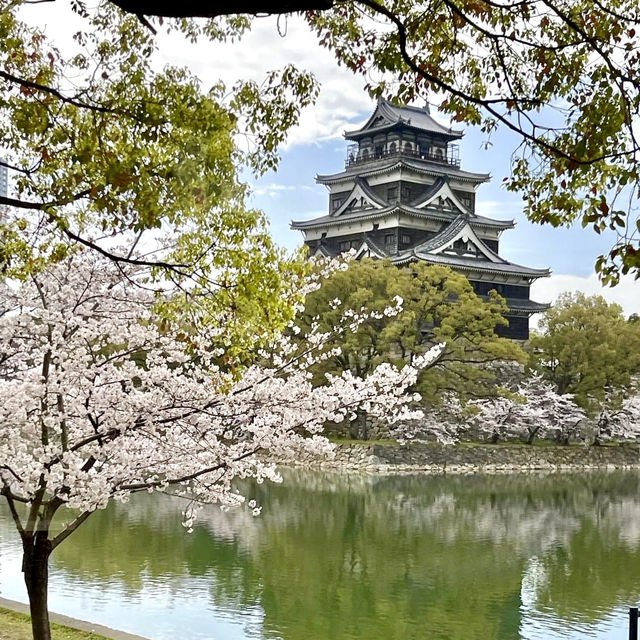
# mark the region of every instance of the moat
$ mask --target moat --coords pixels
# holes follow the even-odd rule
[[[376,476],[288,471],[282,485],[247,485],[248,495],[262,505],[262,515],[254,518],[246,508],[222,513],[216,508],[206,509],[190,535],[180,525],[183,504],[173,497],[138,495],[127,505],[114,504],[91,517],[52,557],[50,609],[159,640],[190,639],[229,640],[280,638],[284,640],[408,640],[412,639],[457,640],[617,639],[626,637],[627,607],[640,599],[640,474],[633,472],[550,475]],[[21,580],[19,541],[4,505],[0,515],[0,596],[25,601]]]

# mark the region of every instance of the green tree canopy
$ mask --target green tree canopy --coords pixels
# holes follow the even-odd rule
[[[615,303],[609,304],[600,296],[587,296],[582,293],[566,293],[561,296],[553,307],[546,312],[540,324],[542,334],[532,337],[532,366],[556,385],[559,393],[572,393],[576,402],[590,413],[596,412],[606,401],[618,402],[630,389],[634,375],[640,371],[640,331],[637,324],[625,321],[621,307]]]
[[[196,79],[177,69],[150,74],[157,29],[180,29],[187,38],[240,38],[251,22],[245,14],[302,12],[322,44],[332,50],[339,62],[367,78],[369,92],[406,102],[429,99],[455,121],[481,126],[488,138],[499,126],[518,135],[520,142],[506,187],[522,193],[529,219],[558,226],[578,221],[599,233],[608,229],[618,233],[618,242],[595,262],[605,280],[614,284],[621,273],[639,273],[637,196],[640,177],[635,116],[640,108],[639,44],[640,16],[637,0],[530,0],[505,4],[481,0],[287,0],[243,0],[239,3],[151,3],[146,0],[104,2],[90,15],[82,2],[70,2],[71,9],[86,18],[86,27],[77,37],[82,53],[64,56],[40,32],[26,28],[15,17],[31,3],[24,0],[2,0],[0,27],[0,110],[4,123],[0,144],[9,154],[11,166],[21,174],[19,208],[42,213],[37,219],[54,232],[43,250],[56,256],[65,250],[56,241],[57,234],[92,242],[96,234],[87,234],[87,222],[94,221],[105,235],[124,228],[140,230],[190,221],[200,226],[212,207],[232,212],[231,231],[247,236],[256,223],[256,212],[245,212],[235,172],[223,160],[227,156],[261,170],[275,165],[275,150],[299,112],[315,96],[316,86],[310,75],[291,66],[271,73],[262,86],[248,82],[203,93]],[[16,230],[4,230],[2,266],[12,253],[28,260],[31,253]],[[247,133],[258,142],[254,151],[243,158],[227,133]],[[202,242],[183,240],[188,260],[203,253]],[[211,18],[198,22],[186,18],[196,16]],[[69,214],[70,204],[82,214]]]
[[[186,300],[222,322],[238,352],[291,320],[291,308],[281,302],[305,267],[299,256],[291,258],[273,244],[264,214],[246,205],[247,188],[238,176],[248,168],[259,174],[277,165],[277,148],[298,118],[300,109],[314,100],[318,89],[314,77],[291,66],[269,73],[262,84],[244,80],[231,88],[219,83],[207,88],[185,68],[159,65],[154,33],[138,19],[105,2],[89,12],[81,2],[71,4],[81,23],[81,29],[60,49],[39,30],[19,19],[36,10],[18,0],[0,0],[0,150],[15,178],[15,193],[0,197],[0,274],[22,278],[42,268],[49,261],[62,260],[75,245],[85,245],[121,263],[135,263],[156,266],[156,276],[180,291],[181,296],[159,306],[168,319],[184,313]],[[199,25],[186,21],[171,23],[170,30],[180,29],[186,38],[222,40],[239,36],[248,25],[244,17]],[[239,139],[252,141],[240,148]]]
[[[441,357],[429,368],[422,372],[417,388],[427,402],[436,402],[445,392],[454,392],[463,399],[496,394],[496,376],[490,365],[505,360],[523,360],[525,355],[515,342],[495,335],[496,328],[505,325],[506,303],[494,291],[485,302],[476,294],[466,277],[448,268],[419,262],[400,269],[389,262],[364,259],[352,262],[347,270],[334,273],[318,290],[307,297],[302,327],[311,327],[317,320],[322,330],[330,330],[343,310],[332,308],[332,301],[339,298],[343,307],[358,310],[364,307],[378,312],[379,317],[368,320],[354,333],[344,334],[336,340],[342,352],[324,363],[317,373],[319,383],[325,371],[338,372],[349,370],[358,375],[365,375],[381,362],[406,363],[433,344],[445,342],[446,347]],[[403,312],[391,318],[383,313],[397,295],[403,300]]]
[[[558,226],[578,221],[599,233],[608,228],[617,232],[619,238],[608,254],[600,256],[595,264],[607,282],[616,282],[620,272],[640,272],[639,224],[637,188],[640,176],[636,117],[640,108],[640,75],[636,72],[640,61],[640,8],[636,0],[527,0],[520,2],[496,2],[489,0],[314,0],[241,0],[236,3],[208,3],[192,0],[179,4],[144,0],[112,0],[133,15],[214,17],[238,13],[282,13],[306,10],[306,18],[323,45],[333,50],[339,62],[365,77],[371,93],[396,98],[402,102],[431,98],[456,121],[481,126],[489,138],[499,126],[516,134],[520,142],[506,187],[523,193],[526,213],[531,220]]]

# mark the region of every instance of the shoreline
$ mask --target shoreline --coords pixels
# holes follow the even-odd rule
[[[50,621],[54,623],[66,626],[74,629],[80,631],[102,635],[111,640],[151,640],[147,638],[83,620],[52,612],[49,612]],[[29,605],[22,602],[0,597],[0,607],[19,613],[29,615]]]
[[[552,445],[529,445],[517,443],[486,444],[482,443],[460,443],[448,445],[433,443],[369,443],[362,441],[355,443],[345,442],[337,443],[333,458],[309,465],[318,469],[327,470],[360,472],[383,475],[421,473],[426,474],[458,474],[462,475],[479,474],[537,473],[567,473],[640,470],[640,446],[635,443],[616,446]]]

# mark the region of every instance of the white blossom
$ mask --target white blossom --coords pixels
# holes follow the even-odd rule
[[[337,352],[331,341],[336,334],[358,326],[368,318],[366,310],[345,310],[342,323],[329,332],[320,332],[315,324],[302,348],[285,335],[262,355],[270,357],[270,366],[250,366],[239,379],[216,366],[224,331],[220,326],[204,326],[196,333],[168,331],[154,320],[154,294],[137,285],[141,270],[119,268],[95,255],[81,254],[26,281],[0,287],[0,485],[7,500],[69,505],[82,515],[106,507],[110,500],[127,501],[132,492],[165,491],[186,497],[190,502],[184,513],[184,525],[190,531],[202,503],[217,503],[225,508],[244,502],[232,487],[233,478],[280,481],[275,461],[299,460],[309,455],[328,455],[332,446],[321,434],[326,421],[341,421],[358,407],[394,422],[412,414],[407,407],[416,397],[403,391],[414,383],[420,368],[439,355],[442,345],[402,370],[383,363],[364,380],[346,372],[339,376],[328,376],[326,385],[313,387],[308,367]],[[402,301],[395,299],[388,313],[398,313]],[[261,508],[253,502],[248,507],[255,516]],[[341,269],[342,262],[333,262],[326,269]]]
[[[569,394],[561,395],[555,392],[554,387],[540,376],[534,375],[522,381],[515,396],[475,400],[468,403],[478,411],[473,421],[480,434],[492,442],[508,439],[522,439],[531,444],[535,438],[550,437],[567,445],[571,437],[575,437],[586,422],[586,414],[573,400],[573,396]]]

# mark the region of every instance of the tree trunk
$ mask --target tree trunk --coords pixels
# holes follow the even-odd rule
[[[350,428],[350,438],[358,440],[368,440],[367,413],[359,409],[356,411],[356,415],[355,419],[351,421]]]
[[[48,562],[51,551],[51,542],[48,538],[46,532],[37,532],[34,536],[23,539],[23,563],[22,568],[28,593],[32,626],[33,640],[51,640],[47,598],[48,588]]]

